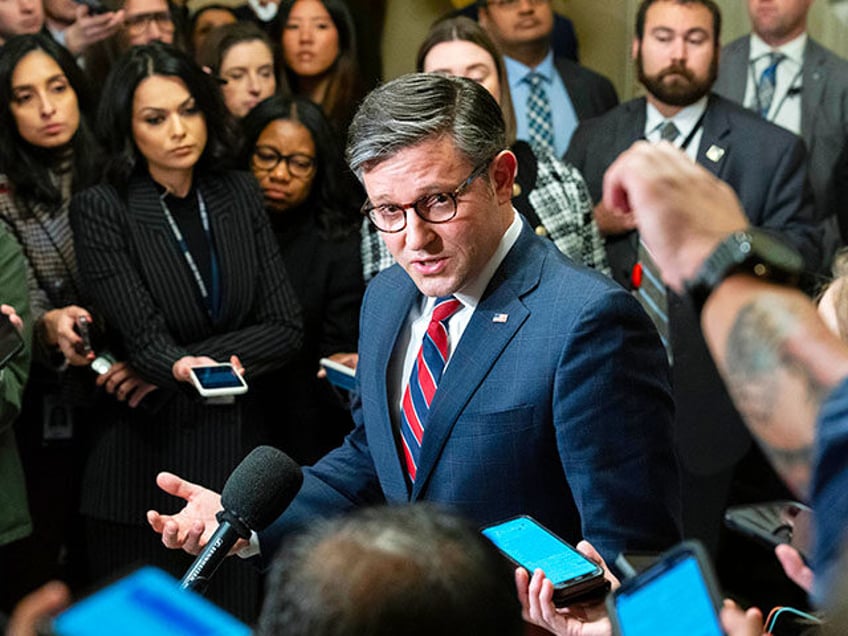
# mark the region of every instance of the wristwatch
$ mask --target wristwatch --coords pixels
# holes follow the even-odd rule
[[[727,277],[736,273],[746,273],[775,283],[792,286],[797,285],[804,266],[803,258],[793,247],[774,235],[755,228],[749,228],[743,231],[734,232],[724,239],[704,262],[694,278],[684,283],[685,287],[699,315],[710,293]]]

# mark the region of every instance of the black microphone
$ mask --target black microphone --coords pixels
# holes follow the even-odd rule
[[[212,576],[226,557],[229,551],[239,538],[248,539],[252,530],[262,531],[286,509],[299,491],[303,478],[300,466],[280,450],[269,446],[259,446],[249,453],[233,471],[225,483],[221,496],[222,510],[216,516],[219,526],[209,541],[203,548],[180,582],[181,588],[193,590],[203,594]]]

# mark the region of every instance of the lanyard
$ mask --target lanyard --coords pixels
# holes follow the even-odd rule
[[[198,207],[204,232],[210,252],[211,278],[212,290],[211,295],[209,293],[186,241],[165,201],[166,192],[159,196],[160,205],[172,232],[195,279],[196,284],[203,300],[210,318],[214,319],[218,314],[220,302],[220,290],[217,258],[204,199],[198,188],[197,193]]]

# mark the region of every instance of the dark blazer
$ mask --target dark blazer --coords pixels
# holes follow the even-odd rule
[[[848,207],[844,204],[848,197],[848,62],[822,46],[809,37],[804,52],[801,99],[801,135],[807,147],[809,162],[809,176],[816,203],[816,218],[825,223],[825,255],[829,258],[837,244],[848,242]],[[718,78],[714,87],[715,92],[742,105],[749,75],[750,36],[745,36],[730,43],[722,49]],[[841,237],[836,234],[841,229]]]
[[[398,503],[427,500],[451,506],[481,525],[519,514],[530,514],[571,542],[585,536],[609,559],[626,548],[661,549],[679,537],[679,483],[670,443],[672,408],[665,355],[649,320],[633,299],[605,276],[576,265],[524,225],[519,239],[496,272],[450,360],[432,404],[415,485],[410,489],[397,446],[397,428],[390,417],[391,371],[404,355],[405,326],[412,305],[422,298],[409,277],[397,264],[381,273],[367,287],[362,311],[357,374],[360,398],[353,407],[356,427],[343,444],[305,472],[304,486],[288,511],[260,536],[264,555],[269,555],[284,534],[318,516],[327,516],[356,506],[381,502]]]
[[[772,230],[789,240],[802,254],[809,269],[818,269],[820,259],[820,232],[814,223],[809,190],[806,184],[806,167],[803,143],[798,137],[721,97],[711,94],[704,120],[697,162],[734,188],[752,225]],[[688,301],[671,294],[669,313],[674,362],[673,373],[676,408],[676,444],[684,467],[697,474],[708,474],[726,469],[737,462],[750,447],[750,436],[731,402],[703,340],[698,319]],[[603,174],[618,155],[643,136],[646,116],[646,100],[641,98],[626,102],[604,116],[581,124],[573,136],[566,158],[582,171],[594,201],[601,200]],[[637,258],[638,238],[635,231],[622,236],[608,238],[607,249],[614,278],[629,289],[631,272]],[[721,150],[708,152],[713,147]]]
[[[589,119],[603,114],[618,105],[619,101],[614,87],[608,78],[567,58],[554,57],[554,66],[560,75],[574,107],[578,121]]]
[[[246,367],[246,381],[283,365],[301,345],[300,309],[287,277],[254,180],[248,174],[231,172],[213,176],[198,176],[195,182],[206,203],[219,264],[222,287],[221,313],[214,322],[208,315],[190,271],[161,210],[158,192],[149,176],[132,177],[125,199],[111,186],[99,185],[73,197],[70,210],[80,274],[96,311],[104,316],[109,326],[118,333],[130,362],[145,379],[162,388],[150,396],[165,402],[156,414],[144,409],[122,409],[119,416],[91,423],[90,451],[83,482],[83,512],[106,520],[144,524],[144,511],[160,504],[169,509],[174,504],[157,492],[154,475],[161,470],[176,471],[191,480],[222,486],[230,471],[263,436],[260,420],[252,411],[256,395],[250,392],[231,406],[208,406],[190,385],[174,380],[171,370],[174,361],[186,355],[205,355],[224,362],[235,353]],[[278,425],[286,425],[281,415]]]
[[[268,400],[266,410],[273,415],[284,403],[293,425],[274,428],[272,440],[300,464],[310,464],[340,444],[353,425],[346,398],[333,388],[327,380],[316,378],[320,358],[343,352],[356,352],[358,336],[358,319],[364,288],[359,250],[360,244],[358,233],[332,240],[323,237],[315,219],[316,211],[310,204],[304,207],[283,212],[268,211],[288,275],[300,303],[303,315],[304,335],[303,347],[284,368],[262,380],[275,383],[275,388],[264,395]]]

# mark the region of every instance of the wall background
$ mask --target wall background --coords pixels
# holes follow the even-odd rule
[[[638,88],[630,59],[630,46],[638,0],[553,0],[554,9],[571,18],[575,25],[580,46],[581,63],[607,76],[615,85],[621,99],[625,100],[635,96]],[[390,79],[414,70],[415,52],[433,20],[454,7],[450,0],[388,0],[383,45],[384,77]],[[818,0],[811,10],[808,28],[810,35],[843,57],[848,57],[848,25],[837,18],[831,6],[822,0]],[[717,0],[723,15],[722,42],[727,43],[750,30],[745,0]],[[467,5],[468,1],[458,1],[457,6]]]

